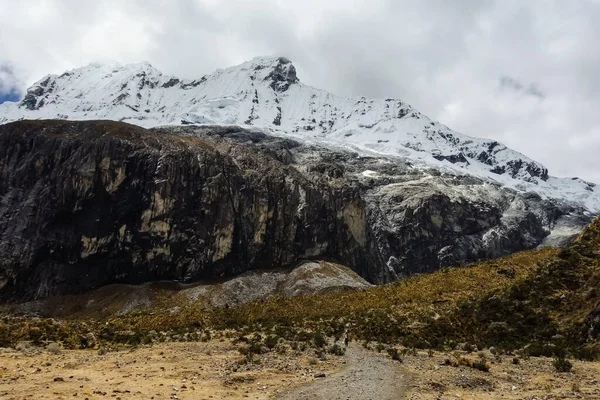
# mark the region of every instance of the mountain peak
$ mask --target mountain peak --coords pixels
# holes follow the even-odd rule
[[[271,88],[278,92],[286,92],[292,84],[299,83],[295,67],[291,61],[286,57],[268,56],[260,56],[233,67],[228,68],[224,70],[219,70],[226,72],[241,71],[249,76],[251,80],[268,81]]]
[[[85,66],[67,71],[60,75],[48,75],[36,82],[28,89],[26,94],[17,107],[31,111],[36,111],[49,105],[58,104],[66,97],[72,97],[81,99],[85,98],[86,93],[97,88],[105,92],[109,91],[121,101],[133,91],[141,90],[146,86],[155,87],[163,79],[163,74],[146,61],[137,63],[125,64],[111,61],[107,62],[93,62]]]
[[[262,56],[225,69],[220,69],[197,80],[187,80],[165,75],[146,62],[134,64],[93,64],[58,75],[49,75],[32,86],[19,104],[0,104],[0,123],[23,119],[57,118],[74,120],[101,119],[123,121],[147,127],[163,125],[206,124],[245,125],[333,146],[349,148],[367,155],[394,157],[406,160],[413,165],[455,175],[469,175],[522,192],[535,192],[546,198],[565,197],[592,210],[600,210],[600,191],[584,182],[552,178],[543,165],[495,141],[466,136],[432,120],[400,100],[341,97],[303,84],[298,79],[295,66],[285,57],[266,57]]]

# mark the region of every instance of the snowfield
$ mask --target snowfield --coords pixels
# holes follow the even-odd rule
[[[454,131],[422,114],[401,100],[341,97],[303,84],[297,79],[295,67],[288,59],[273,57],[259,57],[240,65],[216,71],[197,80],[184,80],[165,75],[147,63],[125,65],[111,64],[93,64],[58,75],[50,75],[33,84],[21,102],[0,104],[0,124],[23,119],[65,119],[74,120],[107,119],[126,122],[146,127],[193,124],[228,125],[234,124],[331,148],[345,148],[362,154],[398,158],[420,169],[433,169],[453,175],[472,176],[524,193],[534,192],[544,199],[554,199],[584,207],[591,213],[600,212],[600,194],[595,185],[577,178],[556,178],[548,175],[548,170],[541,164],[495,141],[471,137]],[[364,175],[369,176],[373,171],[365,171]]]

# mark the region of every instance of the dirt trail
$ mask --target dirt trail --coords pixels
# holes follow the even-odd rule
[[[324,378],[319,378],[309,384],[282,395],[277,399],[284,400],[359,400],[382,400],[403,399],[408,385],[408,374],[402,371],[398,362],[390,359],[381,354],[365,350],[359,346],[350,344],[345,355],[346,366],[342,371]]]

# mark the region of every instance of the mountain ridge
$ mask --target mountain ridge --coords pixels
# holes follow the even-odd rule
[[[550,176],[546,167],[494,140],[479,139],[458,133],[420,113],[402,100],[390,99],[347,98],[305,85],[299,80],[293,63],[284,57],[257,57],[239,65],[219,70],[195,80],[185,80],[163,74],[147,62],[121,65],[95,63],[57,75],[49,75],[34,84],[20,103],[7,103],[0,105],[0,123],[23,119],[52,118],[77,120],[88,119],[111,119],[147,127],[196,124],[236,125],[331,147],[349,149],[364,154],[394,157],[411,162],[417,168],[433,168],[452,175],[470,175],[521,192],[535,192],[543,198],[560,199],[583,206],[592,212],[600,211],[600,195],[593,184],[577,178],[557,178]]]

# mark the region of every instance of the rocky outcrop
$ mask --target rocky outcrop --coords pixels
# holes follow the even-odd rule
[[[343,259],[367,276],[374,263],[369,257],[363,238],[355,238],[345,219],[347,207],[362,206],[357,188],[317,186],[295,170],[267,155],[233,143],[220,144],[201,139],[154,133],[134,126],[107,121],[81,123],[42,121],[10,124],[0,127],[0,193],[2,200],[0,211],[0,291],[3,299],[41,298],[51,295],[83,291],[114,282],[138,283],[146,281],[170,279],[193,281],[204,277],[235,275],[252,268],[285,265],[298,259],[320,255]],[[357,228],[365,235],[365,223]]]
[[[11,315],[25,315],[46,318],[83,317],[92,315],[97,318],[126,314],[130,312],[157,309],[170,309],[174,312],[174,307],[229,307],[274,297],[293,297],[353,290],[367,289],[373,286],[347,267],[330,262],[318,260],[305,260],[295,264],[289,268],[280,268],[265,270],[250,270],[232,278],[197,282],[187,284],[173,281],[156,281],[139,284],[109,284],[97,289],[74,295],[59,296],[27,302],[4,304],[0,305],[0,312]]]
[[[295,68],[291,61],[282,57],[278,57],[276,64],[272,68],[270,74],[264,79],[271,82],[269,85],[272,89],[278,92],[284,92],[288,90],[291,84],[298,83],[299,81],[297,77]]]
[[[571,227],[582,226],[590,220],[581,210],[522,194],[469,177],[443,176],[439,172],[416,169],[395,159],[363,157],[349,151],[337,151],[233,127],[175,127],[150,130],[118,122],[23,121],[0,126],[0,300],[17,301],[90,290],[111,283],[138,283],[161,280],[192,282],[203,278],[233,276],[252,269],[285,266],[301,259],[327,258],[348,266],[372,283],[386,283],[402,276],[537,246],[551,233],[554,226],[568,215]]]
[[[586,318],[584,322],[585,333],[584,336],[587,340],[592,341],[597,340],[600,336],[600,302],[594,309]]]

